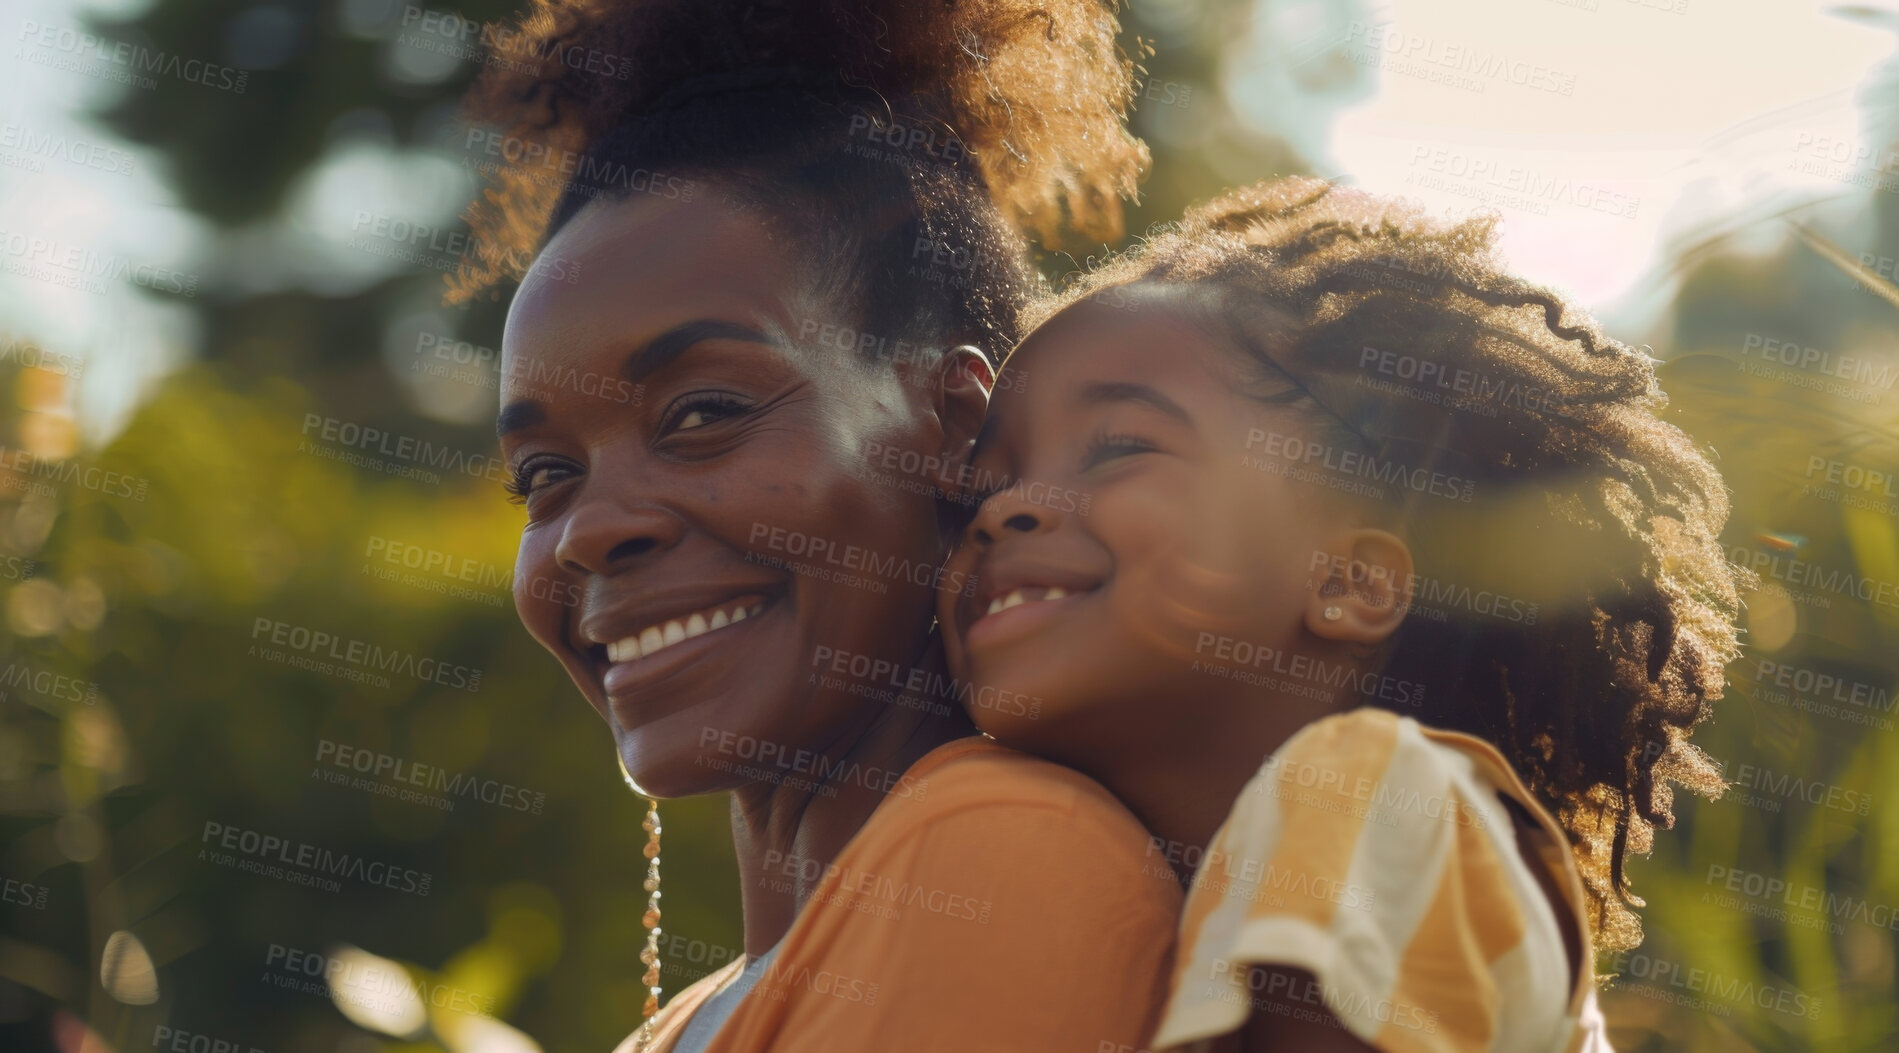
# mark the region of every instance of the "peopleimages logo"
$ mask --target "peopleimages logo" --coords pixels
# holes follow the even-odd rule
[[[70,484],[110,497],[128,498],[141,502],[145,501],[150,487],[150,480],[84,464],[76,460],[57,460],[40,457],[27,450],[0,446],[0,472],[16,473],[20,476],[47,479],[60,484]]]
[[[335,459],[352,461],[366,457],[373,461],[377,456],[405,462],[417,469],[424,467],[499,482],[507,478],[506,466],[498,457],[467,452],[413,437],[392,433],[380,428],[312,413],[305,413],[298,452],[309,452]],[[312,445],[312,438],[337,445],[330,448]]]
[[[0,230],[0,255],[29,269],[26,276],[45,277],[52,272],[29,270],[35,264],[58,269],[68,281],[59,282],[94,291],[104,288],[92,279],[122,281],[160,293],[189,298],[196,295],[200,282],[199,275],[148,263],[134,261],[119,255],[76,244],[63,244],[56,239],[17,230]]]
[[[215,1038],[205,1033],[188,1031],[164,1025],[155,1025],[151,1046],[174,1053],[265,1053],[269,1051],[224,1038]]]
[[[1769,337],[1762,334],[1747,333],[1741,350],[1744,356],[1885,390],[1890,389],[1899,377],[1899,368],[1891,362],[1837,354],[1808,346],[1804,347],[1794,341]]]
[[[1775,904],[1812,914],[1823,914],[1835,922],[1844,920],[1899,933],[1899,913],[1890,905],[1808,884],[1796,884],[1785,878],[1710,863],[1705,882],[1752,899],[1758,903],[1721,903],[1703,892],[1701,901],[1781,920],[1796,920],[1777,907],[1765,907]],[[1811,927],[1840,932],[1840,925]]]
[[[1798,800],[1813,805],[1862,816],[1869,815],[1873,796],[1867,792],[1746,763],[1727,764],[1718,760],[1713,763],[1732,786],[1767,795],[1766,799],[1748,799],[1753,795],[1737,794],[1742,803],[1769,804],[1766,810],[1779,811],[1778,800]]]
[[[1735,563],[1748,568],[1768,578],[1794,585],[1852,597],[1880,606],[1899,608],[1899,589],[1892,582],[1880,581],[1838,569],[1829,569],[1809,561],[1791,558],[1743,546],[1730,548],[1729,558]]]
[[[237,868],[288,881],[338,891],[341,885],[332,878],[340,877],[427,897],[432,884],[432,874],[342,852],[336,852],[303,842],[294,842],[280,836],[206,820],[201,837],[201,844],[214,845],[224,853],[201,847],[199,858],[223,865],[237,864]],[[232,853],[246,857],[241,862]]]
[[[761,553],[747,553],[748,561],[781,566],[799,572],[814,570],[825,573],[817,575],[831,581],[827,575],[832,568],[867,575],[877,583],[895,581],[947,591],[961,591],[965,596],[974,594],[976,578],[958,571],[947,571],[939,565],[881,553],[856,545],[840,545],[832,539],[754,521],[747,542],[755,546],[761,545],[773,552],[823,566],[810,567],[803,564],[785,564]]]
[[[575,284],[581,279],[579,261],[517,249],[482,239],[465,230],[442,228],[358,209],[351,224],[350,248],[403,262],[448,270],[469,259],[508,266],[544,279]]]
[[[483,59],[482,48],[488,49],[493,65],[525,72],[541,72],[533,63],[554,62],[570,70],[623,81],[630,78],[632,58],[592,48],[577,47],[559,38],[536,41],[525,32],[501,24],[476,22],[453,12],[428,9],[410,5],[404,9],[401,26],[428,36],[418,38],[405,32],[402,43],[422,48],[428,37],[440,37],[441,50],[465,58]]]
[[[1244,445],[1249,452],[1257,448],[1280,461],[1267,461],[1249,455],[1242,459],[1243,466],[1306,481],[1308,474],[1297,470],[1311,465],[1327,474],[1310,480],[1338,489],[1382,496],[1382,491],[1372,484],[1394,485],[1423,494],[1469,503],[1474,493],[1474,481],[1427,469],[1409,467],[1401,463],[1315,441],[1301,435],[1251,428]]]
[[[993,903],[969,895],[913,883],[795,853],[790,855],[774,849],[767,852],[759,885],[788,893],[795,887],[819,888],[811,902],[840,907],[888,920],[901,920],[901,908],[914,907],[950,918],[988,924]]]
[[[52,61],[46,54],[50,51],[63,52],[73,61],[90,57],[99,59],[118,68],[110,79],[148,89],[156,87],[156,80],[139,74],[156,74],[239,94],[246,91],[249,72],[124,41],[110,41],[95,35],[56,25],[45,25],[32,20],[22,20],[18,41],[35,43],[45,50],[34,55],[16,49],[14,58],[91,75],[98,69],[75,66],[69,61]]]
[[[1757,676],[1760,684],[1788,688],[1808,697],[1830,700],[1889,713],[1894,708],[1895,696],[1886,688],[1769,660],[1762,660],[1758,662]]]
[[[300,667],[311,660],[325,672],[333,671],[332,663],[342,663],[367,675],[373,670],[378,673],[395,672],[425,682],[476,692],[480,689],[483,671],[405,652],[262,616],[253,622],[251,656],[284,662],[289,651],[305,662],[290,661],[285,663]],[[258,640],[282,649],[275,652],[259,647]]]
[[[95,706],[101,693],[98,683],[34,667],[21,662],[11,662],[0,668],[0,699],[5,699],[11,690],[24,688],[43,698],[53,698]]]
[[[1616,952],[1607,963],[1609,974],[1712,997],[1717,1003],[1680,1002],[1692,1008],[1711,1010],[1726,1009],[1726,1004],[1751,1004],[1761,1008],[1817,1020],[1823,1001],[1797,989],[1780,987],[1724,975],[1711,970],[1662,959],[1648,954]],[[1672,993],[1664,989],[1617,983],[1617,989],[1633,989],[1634,993],[1667,995]]]
[[[1333,690],[1348,689],[1357,697],[1373,697],[1395,704],[1422,705],[1425,686],[1339,663],[1329,663],[1317,658],[1202,630],[1197,635],[1193,670],[1210,672],[1246,682],[1257,682],[1234,673],[1242,670],[1256,674],[1262,666],[1281,677],[1290,677],[1304,684],[1268,684],[1297,695],[1331,701]]]
[[[471,159],[464,164],[482,174],[491,174],[505,165],[529,175],[530,181],[570,189],[594,198],[607,193],[640,193],[691,202],[698,188],[693,180],[506,134],[476,126],[467,131],[463,147],[465,153],[485,155],[486,160]]]
[[[820,671],[813,674],[807,683],[912,708],[936,710],[947,716],[948,708],[932,700],[953,698],[967,710],[984,709],[1037,720],[1044,700],[1039,697],[958,679],[936,670],[904,665],[819,644],[814,651],[811,667]]]
[[[1371,597],[1384,590],[1410,599],[1410,614],[1447,622],[1447,610],[1456,609],[1478,615],[1526,625],[1536,625],[1541,605],[1507,595],[1414,573],[1398,578],[1385,568],[1315,549],[1308,564],[1313,571],[1329,566],[1332,573],[1346,576],[1353,594]]]
[[[903,772],[855,761],[835,760],[814,751],[711,727],[703,727],[699,739],[700,749],[711,748],[759,767],[758,771],[788,773],[810,776],[825,786],[848,783],[898,797],[922,799],[927,793],[927,780],[914,779]]]
[[[100,171],[124,175],[134,172],[134,162],[130,154],[115,147],[81,138],[71,138],[61,133],[43,132],[15,123],[0,125],[0,149],[19,151],[27,160],[38,161],[49,158]],[[44,167],[25,166],[40,172]]]
[[[1246,791],[1284,801],[1371,819],[1385,825],[1395,825],[1398,813],[1481,829],[1487,826],[1484,813],[1453,795],[1425,794],[1415,788],[1395,786],[1385,780],[1274,754],[1269,758]]]
[[[341,773],[322,771],[325,766],[407,786],[420,787],[445,796],[450,811],[456,798],[472,799],[508,810],[541,814],[545,803],[545,793],[528,790],[490,778],[481,778],[402,758],[364,747],[323,739],[318,742],[314,760],[318,767],[312,774],[334,775]]]

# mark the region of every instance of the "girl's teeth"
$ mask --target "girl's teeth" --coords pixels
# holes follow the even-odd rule
[[[647,627],[636,636],[631,636],[607,645],[607,655],[610,662],[623,662],[650,656],[656,652],[672,645],[736,623],[763,610],[764,605],[762,601],[749,606],[735,606],[728,611],[723,609],[713,611],[709,618],[702,612],[694,613],[684,619],[673,619],[662,624]]]
[[[1033,602],[1025,593],[1025,588],[1018,587],[1004,596],[993,598],[984,616],[1015,607],[1027,602]],[[1035,601],[1057,600],[1065,598],[1068,594],[1064,588],[1051,586],[1043,590],[1044,594]],[[1041,587],[1026,587],[1038,589]]]

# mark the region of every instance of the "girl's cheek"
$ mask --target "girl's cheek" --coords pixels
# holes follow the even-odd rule
[[[956,623],[958,605],[965,595],[979,585],[975,578],[975,560],[966,546],[959,546],[944,563],[943,581],[956,583],[956,587],[939,587],[936,591],[936,615],[941,625],[950,626]]]

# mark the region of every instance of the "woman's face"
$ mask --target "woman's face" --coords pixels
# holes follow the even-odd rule
[[[801,295],[813,283],[753,217],[728,209],[714,192],[689,201],[649,198],[591,205],[558,232],[513,301],[504,336],[499,430],[502,453],[527,512],[514,581],[515,606],[529,632],[554,655],[611,727],[623,765],[643,791],[667,797],[724,790],[764,779],[811,778],[813,754],[845,745],[885,707],[834,666],[839,655],[903,663],[916,653],[930,626],[936,570],[944,551],[929,477],[907,478],[882,467],[963,450],[983,406],[942,408],[942,390],[903,365],[871,361],[823,342],[825,327],[850,324],[848,309]]]
[[[1237,393],[1268,397],[1290,387],[1245,368],[1244,353],[1195,324],[1169,287],[1133,287],[1067,308],[1029,336],[1004,371],[1028,364],[1032,383],[1001,383],[971,469],[986,487],[1003,486],[983,503],[948,566],[979,581],[973,597],[943,596],[939,612],[953,672],[971,684],[971,717],[997,739],[1089,770],[1200,712],[1231,713],[1241,698],[1258,698],[1257,675],[1283,673],[1292,656],[1323,642],[1309,633],[1331,565],[1314,554],[1330,552],[1345,538],[1345,516],[1312,485],[1285,477],[1284,438],[1307,435],[1305,415]],[[1033,707],[981,704],[1026,697]]]

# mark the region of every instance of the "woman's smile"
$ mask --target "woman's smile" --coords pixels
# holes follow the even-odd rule
[[[734,664],[740,654],[756,647],[760,626],[777,613],[785,588],[781,585],[730,587],[702,587],[690,591],[650,595],[584,617],[583,652],[599,680],[603,693],[624,726],[637,726],[639,714],[656,681],[697,662],[712,661],[724,665]]]

